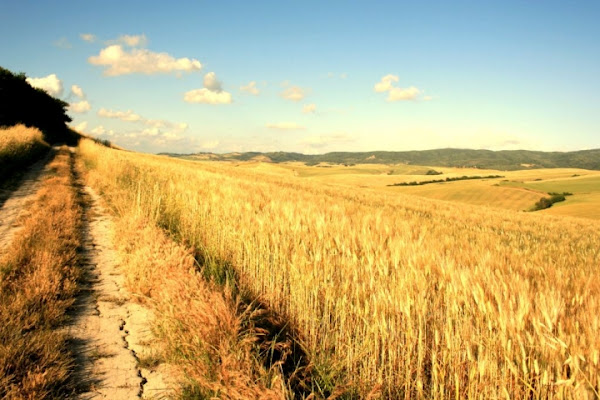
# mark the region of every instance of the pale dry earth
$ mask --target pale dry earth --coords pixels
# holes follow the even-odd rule
[[[82,293],[74,308],[72,323],[67,329],[74,351],[77,356],[75,378],[78,390],[77,398],[84,400],[99,399],[109,399],[113,400],[141,398],[170,398],[172,384],[168,380],[164,372],[165,366],[160,366],[153,371],[137,367],[140,357],[151,356],[153,337],[149,324],[153,317],[151,311],[142,305],[132,302],[132,296],[124,286],[124,278],[118,265],[119,257],[113,245],[114,228],[111,219],[101,204],[101,200],[90,187],[85,186],[81,188],[87,205],[83,221],[84,225],[83,250],[85,280],[82,286]]]
[[[18,188],[11,192],[0,193],[0,252],[1,254],[21,227],[19,222],[27,213],[27,204],[34,200],[38,189],[43,178],[46,172],[44,168],[50,159],[51,160],[56,150],[52,148],[45,157],[34,163],[24,175]]]
[[[76,359],[73,381],[75,388],[74,398],[85,400],[98,399],[120,400],[140,398],[149,399],[172,398],[174,381],[167,378],[169,374],[167,365],[161,365],[151,370],[138,367],[140,357],[154,356],[152,345],[154,338],[149,325],[154,316],[147,307],[132,301],[132,295],[124,288],[124,278],[119,268],[119,257],[113,245],[114,231],[112,220],[101,204],[101,200],[90,187],[85,186],[78,180],[77,185],[84,200],[82,239],[83,279],[80,293],[70,313],[70,321],[63,329],[67,335]],[[20,222],[28,213],[28,205],[34,200],[42,180],[49,173],[45,167],[57,151],[53,148],[47,156],[32,165],[22,178],[17,190],[0,193],[0,254],[8,246],[21,227]]]

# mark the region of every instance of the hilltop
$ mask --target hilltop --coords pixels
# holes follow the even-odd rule
[[[448,167],[463,167],[504,170],[514,170],[540,168],[580,168],[594,170],[600,170],[600,149],[585,150],[568,152],[550,152],[519,150],[507,150],[499,151],[446,148],[442,149],[415,151],[403,151],[399,152],[387,151],[359,152],[333,152],[322,154],[310,155],[292,152],[254,152],[218,154],[212,153],[179,154],[169,153],[160,153],[173,157],[200,160],[231,161],[243,161],[258,160],[276,163],[287,162],[303,162],[309,165],[313,165],[323,162],[339,164],[409,164]]]

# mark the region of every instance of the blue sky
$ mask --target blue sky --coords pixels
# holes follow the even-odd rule
[[[0,1],[0,65],[15,72],[26,72],[32,83],[71,103],[70,114],[77,129],[135,150],[154,152],[297,151],[307,153],[338,151],[405,150],[447,147],[505,149],[575,150],[600,147],[600,2],[505,1],[501,2],[350,2],[346,1],[300,2],[207,2],[15,1]]]

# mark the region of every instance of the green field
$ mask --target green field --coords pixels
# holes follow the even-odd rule
[[[552,192],[561,193],[568,192],[574,195],[568,196],[566,202],[555,203],[551,208],[541,211],[548,214],[582,217],[600,219],[600,175],[594,172],[588,171],[588,175],[578,174],[574,174],[569,177],[563,178],[552,178],[547,180],[537,181],[514,181],[500,182],[503,187],[521,188],[535,191],[548,193]]]
[[[574,194],[567,197],[566,201],[554,204],[551,208],[538,212],[548,214],[600,219],[600,171],[569,168],[530,169],[515,171],[502,171],[490,169],[439,167],[402,164],[389,165],[385,164],[363,164],[349,165],[322,163],[312,166],[299,162],[270,163],[255,160],[243,162],[237,161],[231,163],[242,169],[277,175],[285,179],[304,179],[335,186],[352,187],[362,190],[373,190],[390,194],[400,193],[435,199],[516,211],[528,210],[543,197],[548,197],[549,192],[569,192]],[[402,182],[418,182],[465,176],[487,176],[499,174],[503,178],[492,178],[436,183],[419,186],[387,186]],[[441,171],[442,175],[425,175],[429,170]]]

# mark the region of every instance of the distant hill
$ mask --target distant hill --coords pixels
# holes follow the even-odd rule
[[[235,160],[242,161],[261,160],[275,163],[297,161],[312,165],[322,162],[341,164],[407,164],[452,167],[468,167],[484,169],[511,170],[542,168],[580,168],[594,170],[600,170],[600,149],[587,150],[568,152],[549,152],[518,150],[506,150],[502,151],[459,149],[446,148],[432,150],[395,152],[385,151],[363,152],[334,152],[317,155],[311,155],[289,152],[273,152],[265,153],[255,152],[216,154],[212,153],[182,154],[162,153],[169,156],[180,158],[202,160],[230,161]]]

